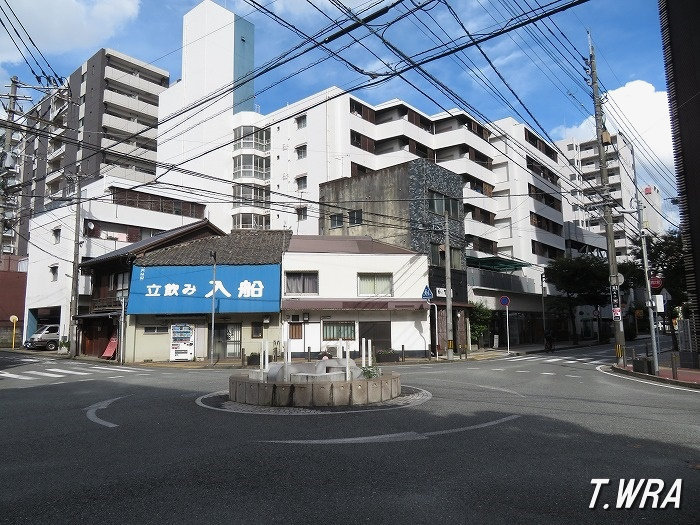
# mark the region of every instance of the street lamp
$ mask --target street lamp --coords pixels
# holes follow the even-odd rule
[[[210,363],[212,367],[214,364],[214,341],[215,319],[215,304],[216,282],[216,262],[217,262],[215,250],[211,250],[210,255],[213,260],[213,274],[212,281],[213,291],[212,295],[211,316],[211,333],[210,356]]]

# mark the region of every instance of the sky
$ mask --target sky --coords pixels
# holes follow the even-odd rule
[[[459,53],[427,63],[424,69],[455,94],[447,96],[415,71],[356,93],[360,98],[374,104],[399,97],[429,115],[458,107],[485,122],[511,116],[528,123],[537,133],[553,140],[573,137],[587,139],[594,135],[592,100],[585,79],[583,58],[588,56],[588,30],[596,53],[601,89],[606,95],[605,111],[609,130],[622,130],[632,139],[640,181],[658,185],[665,199],[676,195],[671,139],[658,14],[657,0],[591,0],[542,21],[504,34]],[[319,47],[255,79],[256,103],[265,114],[334,85],[347,90],[394,70],[402,61],[401,55],[424,57],[424,52],[452,40],[463,43],[501,28],[516,15],[546,6],[562,6],[568,0],[403,0],[378,19],[328,44],[335,57]],[[36,73],[42,73],[8,23],[10,19],[29,45],[18,20],[56,73],[66,77],[99,49],[106,46],[168,70],[173,83],[180,76],[182,17],[201,0],[0,0],[0,17]],[[255,25],[255,66],[288,54],[290,49],[321,30],[331,34],[334,20],[348,24],[343,5],[361,18],[396,0],[391,0],[309,0],[258,0],[259,4],[288,24],[286,28],[247,0],[215,0]],[[34,75],[3,27],[0,31],[0,80],[5,87],[13,74],[26,84],[37,84]],[[678,210],[665,200],[666,228],[678,223]],[[40,97],[40,91],[22,88],[21,95]],[[52,74],[35,48],[31,50],[48,74]],[[287,75],[289,79],[274,85]]]

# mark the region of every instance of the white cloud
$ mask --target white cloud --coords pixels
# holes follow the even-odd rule
[[[135,19],[139,12],[140,0],[54,0],[38,2],[34,0],[14,0],[11,5],[18,17],[36,44],[47,57],[75,50],[96,48],[114,35],[126,23]],[[19,63],[22,58],[7,34],[3,31],[0,37],[0,63]],[[19,23],[15,24],[21,33]]]

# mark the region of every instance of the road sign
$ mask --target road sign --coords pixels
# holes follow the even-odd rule
[[[500,304],[504,306],[509,306],[510,302],[510,298],[507,296],[501,296],[499,300]]]
[[[650,279],[650,284],[651,288],[655,289],[659,289],[662,288],[663,284],[663,279],[655,276]]]
[[[614,285],[609,288],[611,288],[611,302],[613,318],[614,321],[620,321],[622,318],[622,312],[620,303],[619,290],[619,286]]]
[[[429,300],[433,298],[433,294],[428,285],[426,285],[422,294],[422,298],[426,300]]]
[[[611,285],[615,285],[619,286],[623,284],[624,282],[624,277],[622,274],[618,273],[614,275],[609,276],[609,280]]]

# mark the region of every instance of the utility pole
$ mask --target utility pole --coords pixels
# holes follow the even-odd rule
[[[646,239],[646,235],[643,218],[643,206],[639,197],[640,191],[637,181],[636,169],[633,164],[633,181],[635,188],[635,194],[640,242],[641,246],[643,267],[645,279],[646,295],[646,303],[649,320],[653,361],[653,369],[654,375],[658,375],[659,371],[659,367],[658,350],[656,336],[656,322],[654,312],[654,304],[652,300],[649,272]]]
[[[5,131],[2,160],[2,165],[0,168],[0,238],[5,230],[5,214],[7,198],[7,175],[11,164],[9,161],[11,155],[12,145],[12,136],[13,132],[12,125],[14,118],[15,107],[17,95],[17,89],[18,77],[14,76],[11,79],[10,93],[7,111],[7,124]]]
[[[594,49],[589,32],[589,47],[590,57],[588,63],[591,78],[590,82],[593,93],[597,143],[600,174],[600,185],[602,189],[603,208],[607,242],[607,251],[610,279],[610,287],[612,311],[615,336],[615,347],[618,366],[623,366],[625,361],[625,343],[620,300],[618,272],[617,265],[610,193],[605,146],[610,140],[609,133],[605,130],[601,96],[599,90]]]
[[[446,326],[447,348],[447,359],[452,360],[454,356],[454,342],[453,335],[452,312],[451,281],[451,261],[449,231],[449,214],[447,198],[445,196],[445,254],[446,276]]]
[[[81,214],[81,175],[77,170],[75,176],[76,194],[76,208],[75,213],[74,236],[73,266],[72,275],[72,284],[70,310],[69,354],[69,357],[75,357],[78,353],[78,326],[77,321],[79,297],[79,274],[80,254]]]

